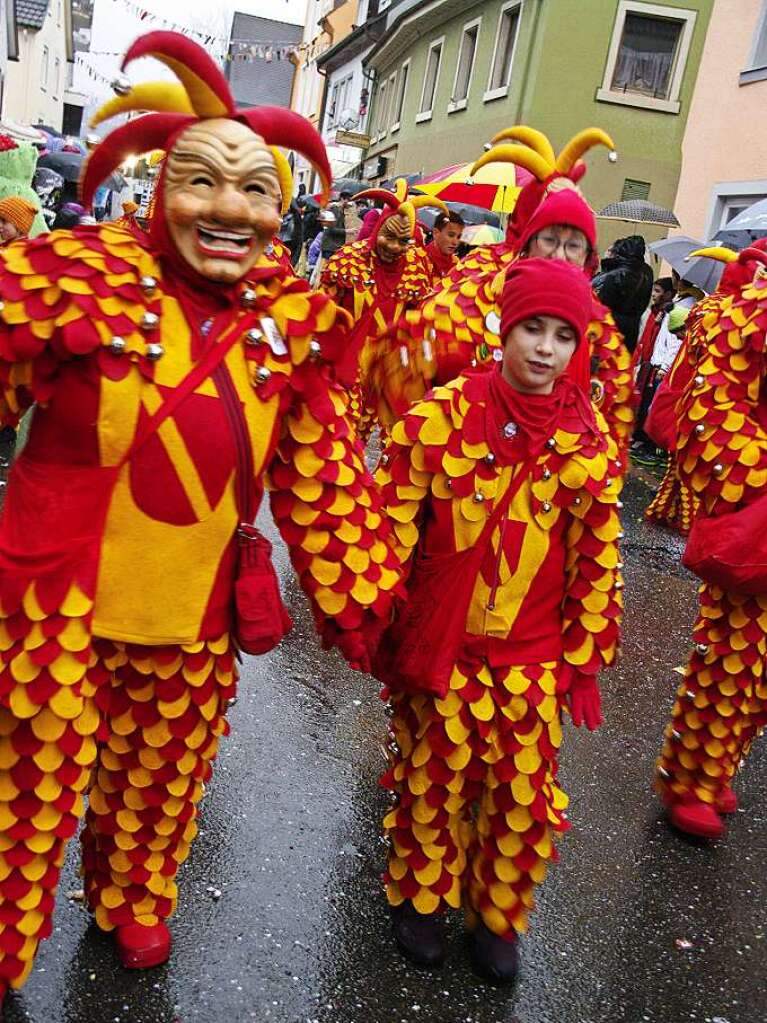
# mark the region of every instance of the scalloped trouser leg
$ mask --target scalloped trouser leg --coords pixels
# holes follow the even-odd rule
[[[420,913],[432,913],[446,906],[458,908],[463,894],[472,915],[477,912],[490,929],[501,936],[526,929],[528,912],[534,907],[534,887],[545,878],[548,861],[556,858],[553,834],[569,827],[563,815],[568,799],[556,783],[557,753],[561,742],[560,703],[555,693],[557,664],[490,669],[486,664],[455,666],[448,695],[443,701],[426,696],[394,696],[392,730],[398,749],[381,783],[394,792],[397,803],[383,823],[392,845],[386,876],[387,898],[392,905],[409,898]]]
[[[767,698],[764,669],[767,652],[767,597],[751,597],[732,593],[704,584],[700,590],[700,612],[694,633],[694,647],[665,732],[662,752],[657,765],[656,785],[665,798],[683,802],[698,801],[715,804],[732,781],[754,738],[766,722]]]
[[[645,511],[645,518],[677,530],[683,535],[689,534],[698,503],[690,488],[680,477],[677,470],[675,460],[671,457],[662,481],[654,498]]]
[[[210,775],[220,736],[227,731],[225,712],[235,688],[234,660],[227,635],[216,640],[185,647],[143,647],[112,643],[102,656],[112,675],[106,718],[108,737],[99,748],[97,766],[82,838],[86,896],[100,928],[107,930],[135,921],[150,926],[173,915],[177,900],[176,875],[197,832],[197,808]]]
[[[97,767],[83,844],[89,902],[104,929],[136,919],[149,923],[171,914],[175,901],[175,875],[194,834],[196,809],[220,735],[226,731],[224,715],[227,700],[234,696],[235,672],[228,637],[187,648],[129,647],[98,641],[76,658],[59,646],[58,653],[34,679],[36,695],[46,687],[53,694],[37,708],[23,691],[32,685],[4,677],[14,711],[0,706],[0,977],[17,989],[29,976],[39,942],[50,935],[55,896],[66,847],[84,813],[84,797]],[[10,660],[0,664],[0,673],[7,673]],[[12,669],[21,675],[18,659]]]

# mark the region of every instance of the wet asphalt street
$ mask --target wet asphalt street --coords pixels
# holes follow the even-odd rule
[[[521,978],[512,992],[485,987],[468,971],[461,921],[449,919],[450,959],[439,972],[421,972],[402,961],[391,941],[380,881],[384,852],[377,835],[386,800],[375,780],[382,769],[386,720],[372,680],[347,670],[337,656],[319,652],[303,598],[291,576],[284,548],[277,549],[277,562],[297,628],[277,652],[244,665],[240,694],[201,816],[201,832],[180,878],[182,900],[172,925],[175,947],[168,966],[133,975],[119,969],[110,939],[98,932],[77,900],[77,845],[69,847],[52,937],[42,948],[28,986],[6,1002],[7,1023],[237,1023],[254,1020],[282,1023],[538,1023],[755,1023],[767,1019],[767,794],[767,746],[758,743],[738,785],[741,804],[724,840],[713,848],[683,840],[667,831],[648,783],[686,649],[695,605],[693,580],[679,568],[681,542],[638,521],[650,490],[632,477],[626,492],[627,619],[622,664],[603,679],[606,725],[594,735],[567,727],[560,773],[570,796],[572,829],[560,844],[562,859],[542,888],[532,930],[523,942]]]

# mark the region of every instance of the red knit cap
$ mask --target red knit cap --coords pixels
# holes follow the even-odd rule
[[[574,188],[564,188],[545,197],[520,233],[518,251],[523,251],[531,238],[547,227],[555,225],[566,225],[580,230],[585,236],[592,250],[597,248],[597,234],[594,214],[585,199]]]
[[[582,270],[563,261],[533,258],[515,261],[507,272],[500,301],[501,311],[500,337],[503,341],[511,329],[522,320],[543,315],[558,317],[571,325],[576,332],[580,343],[592,318],[593,302],[590,283]]]

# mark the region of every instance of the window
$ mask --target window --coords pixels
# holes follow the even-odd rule
[[[767,79],[767,0],[763,0],[761,11],[758,16],[754,39],[747,67],[740,75],[740,84],[744,85],[750,82]]]
[[[54,65],[54,95],[59,96],[61,85],[61,63],[60,58],[56,57]]]
[[[394,119],[391,128],[391,132],[398,131],[402,117],[409,73],[410,61],[406,61],[402,66],[399,77],[399,86],[396,95],[397,96],[394,108]]]
[[[379,88],[377,100],[376,123],[376,130],[375,135],[376,139],[382,138],[385,133],[386,110],[387,102],[387,82],[383,81]]]
[[[396,80],[397,76],[395,71],[389,78],[387,88],[387,102],[385,119],[383,127],[384,134],[388,131],[392,121],[394,108],[396,101]]]
[[[338,112],[338,102],[339,82],[334,82],[331,91],[330,101],[328,105],[328,127],[332,127],[335,123]]]
[[[47,45],[43,47],[41,66],[41,88],[46,89],[48,84],[49,64],[49,49]]]
[[[718,184],[714,186],[705,237],[716,238],[723,232],[728,231],[728,224],[739,214],[754,204],[767,198],[767,180],[731,182]],[[738,244],[744,244],[743,236],[738,236]],[[725,244],[731,244],[725,235],[723,240]]]
[[[464,26],[460,45],[458,61],[451,100],[448,106],[448,111],[451,112],[465,108],[467,104],[477,47],[481,18]]]
[[[679,96],[697,15],[695,11],[629,0],[619,0],[615,23],[602,86],[597,92],[597,100],[653,109],[668,113],[678,113],[680,109]]]
[[[426,69],[419,108],[419,112],[416,118],[417,123],[431,118],[438,81],[444,37],[431,43],[427,56]]]
[[[499,18],[489,80],[484,99],[486,101],[502,97],[507,95],[518,34],[521,12],[521,2],[514,2],[505,6],[502,10]]]
[[[651,183],[627,178],[624,182],[621,197],[621,201],[634,200],[648,200],[651,186]]]

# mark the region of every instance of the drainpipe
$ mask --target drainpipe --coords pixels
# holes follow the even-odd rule
[[[514,123],[523,123],[525,119],[524,116],[525,104],[529,91],[529,78],[532,59],[532,52],[537,38],[543,4],[543,0],[534,0],[535,4],[530,39],[530,45],[527,50],[524,64],[522,84]]]

